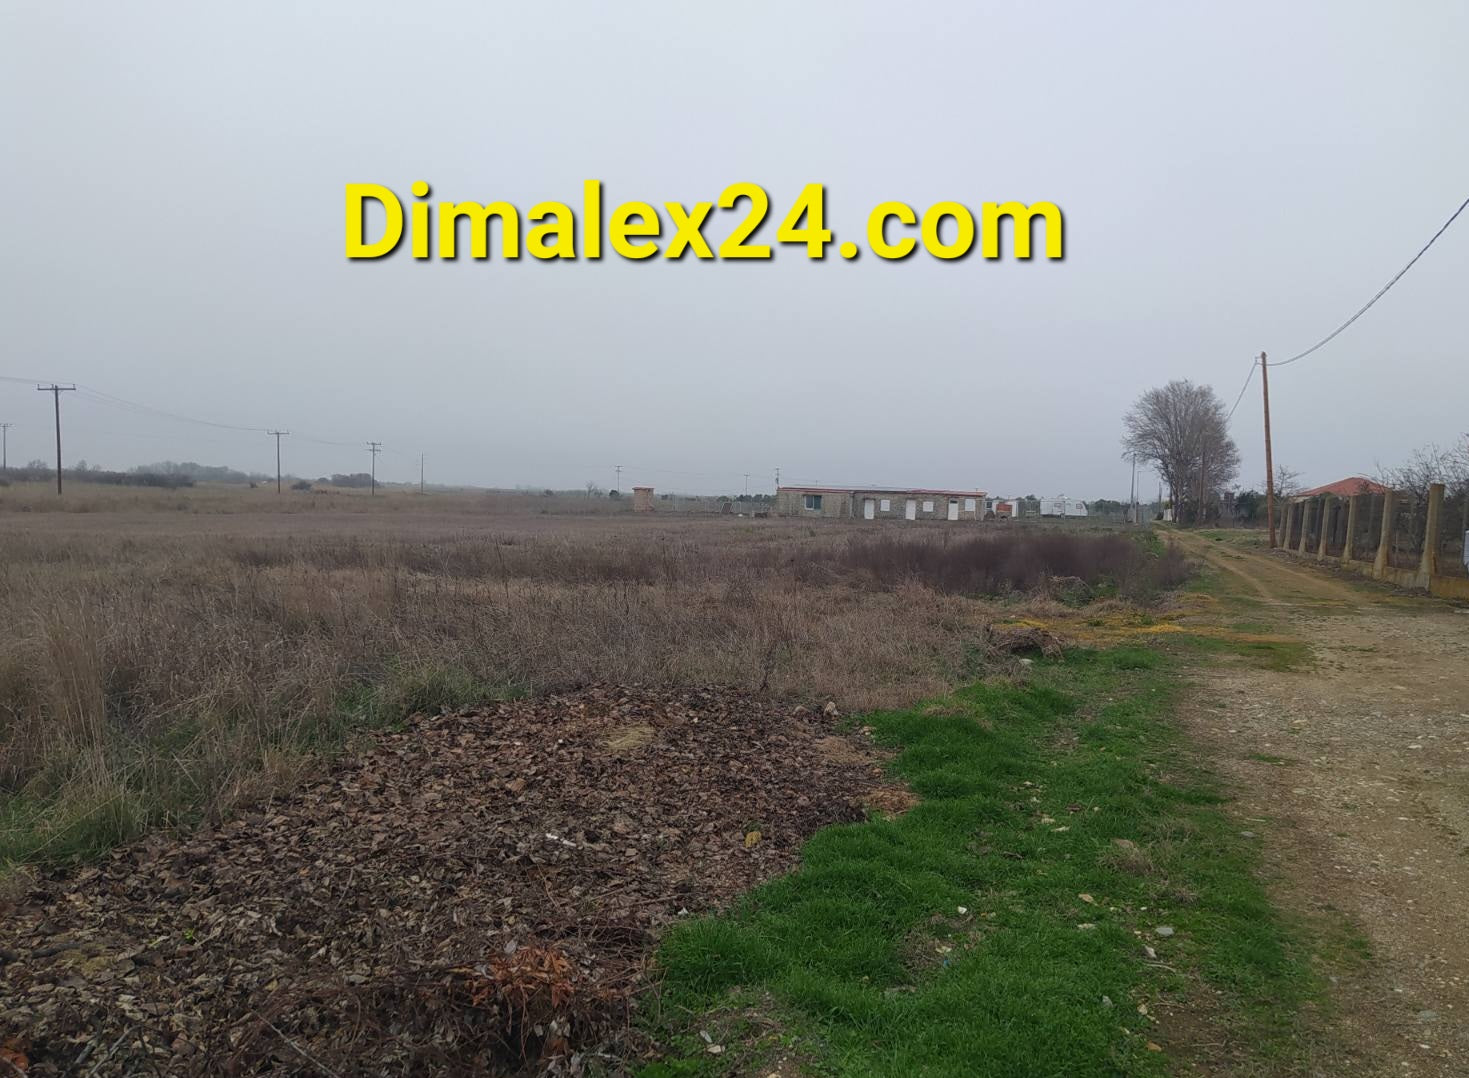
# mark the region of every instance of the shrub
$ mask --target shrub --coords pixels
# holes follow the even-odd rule
[[[965,538],[891,535],[853,539],[837,550],[804,550],[796,567],[798,575],[809,583],[838,576],[855,576],[885,590],[912,581],[946,594],[981,596],[1040,589],[1057,578],[1067,578],[1066,594],[1087,597],[1094,589],[1115,590],[1132,598],[1146,598],[1184,581],[1188,575],[1187,563],[1173,546],[1154,554],[1132,538],[1123,535],[1014,532],[1003,535]]]

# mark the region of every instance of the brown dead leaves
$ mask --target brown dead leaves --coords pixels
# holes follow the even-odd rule
[[[152,1073],[395,1074],[577,1072],[590,1049],[637,1054],[628,1011],[662,926],[717,905],[793,864],[803,838],[825,824],[858,819],[881,779],[876,755],[860,740],[837,752],[832,718],[728,691],[598,688],[414,720],[405,731],[381,735],[374,750],[288,798],[182,840],[159,836],[118,851],[99,866],[38,878],[0,925],[0,1044],[22,1055],[29,1075]]]

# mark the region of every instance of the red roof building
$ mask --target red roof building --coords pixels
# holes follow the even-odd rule
[[[1390,489],[1384,485],[1363,477],[1357,476],[1347,478],[1322,486],[1299,492],[1295,497],[1314,497],[1326,495],[1345,497],[1362,494],[1385,494]]]

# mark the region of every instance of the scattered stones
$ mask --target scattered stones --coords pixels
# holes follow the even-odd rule
[[[1175,933],[1174,927],[1169,925],[1159,925],[1154,928],[1154,934],[1161,938],[1167,938],[1172,937]]]

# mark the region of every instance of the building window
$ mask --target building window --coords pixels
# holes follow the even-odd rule
[[[924,500],[922,508],[924,513],[932,513],[934,510],[934,500]]]
[[[891,509],[891,499],[880,499],[880,510],[883,512],[889,512]]]
[[[966,498],[964,501],[964,510],[967,512],[974,512],[976,508],[976,498]]]
[[[812,511],[820,511],[822,508],[822,495],[818,494],[806,494],[804,497],[804,509]]]

